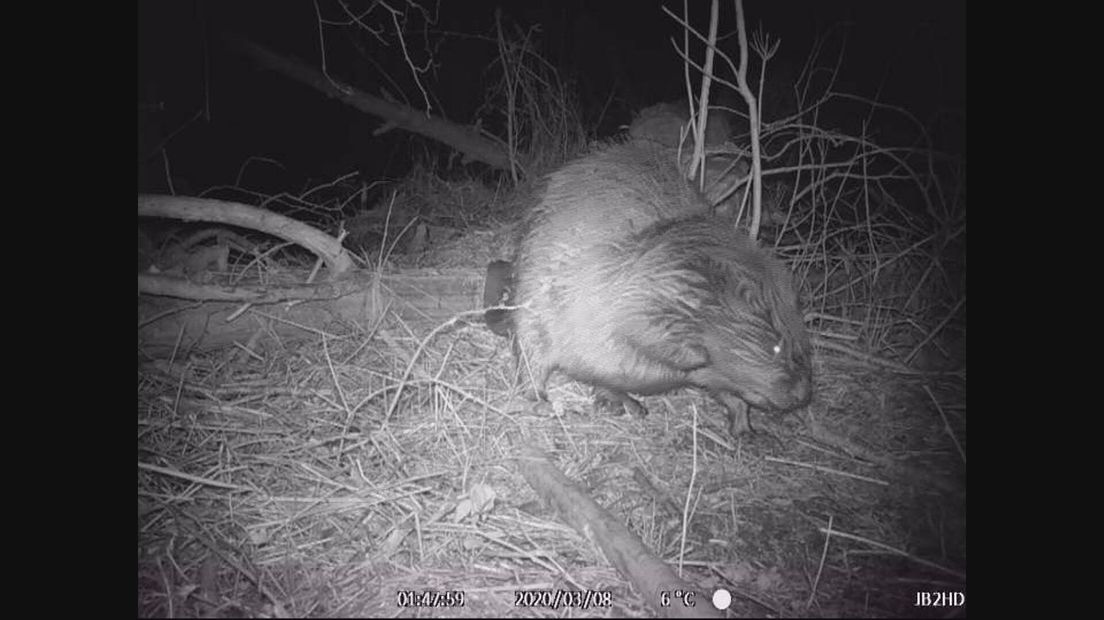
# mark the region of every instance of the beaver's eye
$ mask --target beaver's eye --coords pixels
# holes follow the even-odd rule
[[[779,341],[773,346],[772,350],[775,357],[781,355],[783,348],[783,342]]]

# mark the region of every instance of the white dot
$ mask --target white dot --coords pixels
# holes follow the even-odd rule
[[[713,605],[719,610],[726,610],[732,602],[731,594],[725,589],[721,588],[714,592],[712,598]]]

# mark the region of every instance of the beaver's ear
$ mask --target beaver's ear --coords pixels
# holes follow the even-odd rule
[[[710,364],[710,357],[707,349],[703,344],[695,342],[684,342],[681,348],[678,367],[684,371],[688,371],[704,367]]]
[[[678,339],[658,341],[640,348],[646,356],[668,366],[687,372],[707,366],[710,361],[709,354],[705,346],[693,338],[683,337]]]
[[[747,278],[743,278],[730,284],[730,294],[741,306],[745,307],[754,314],[761,314],[765,311],[764,293],[760,284],[752,279]]]

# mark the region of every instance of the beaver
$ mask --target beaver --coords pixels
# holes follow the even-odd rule
[[[628,394],[651,395],[686,387],[705,389],[728,409],[733,435],[750,430],[745,404],[768,410],[785,411],[807,404],[811,396],[811,352],[792,278],[783,264],[725,221],[712,216],[700,195],[652,150],[631,143],[612,146],[564,166],[547,177],[525,215],[510,278],[509,303],[519,308],[495,315],[497,331],[515,335],[515,355],[532,382],[536,396],[546,400],[546,383],[554,370],[593,387],[598,406],[618,406],[642,416],[646,408]]]

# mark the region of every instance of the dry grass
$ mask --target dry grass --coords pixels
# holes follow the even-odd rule
[[[644,400],[651,413],[645,420],[595,415],[585,388],[562,380],[551,387],[552,406],[535,407],[522,397],[507,344],[477,324],[407,326],[391,315],[371,326],[329,325],[326,338],[304,343],[261,342],[246,355],[241,349],[178,355],[171,361],[138,358],[138,612],[140,616],[635,616],[653,613],[590,542],[540,506],[513,460],[529,445],[545,449],[564,472],[702,590],[724,587],[734,593],[733,613],[756,616],[914,616],[948,611],[914,607],[917,591],[965,591],[966,547],[965,206],[934,209],[923,219],[890,198],[844,186],[844,191],[790,192],[783,202],[789,223],[771,239],[804,283],[808,324],[816,342],[816,396],[807,416],[781,419],[781,444],[762,437],[734,441],[718,406],[700,393],[684,392]],[[477,265],[508,255],[510,196],[473,182],[447,184],[424,179],[408,181],[390,204],[402,221],[428,224],[433,252],[364,251],[365,264],[414,266]],[[583,611],[516,607],[514,592],[523,589],[585,589],[610,591],[611,607]],[[400,609],[399,591],[463,591],[463,608]],[[369,233],[392,238],[375,218]],[[323,223],[337,216],[310,210]]]
[[[790,262],[802,283],[816,349],[816,396],[807,416],[781,419],[781,444],[762,437],[732,439],[720,407],[699,393],[683,392],[644,400],[651,413],[644,419],[595,415],[584,387],[562,380],[550,389],[552,406],[536,407],[522,397],[506,342],[476,324],[410,326],[391,315],[370,326],[315,326],[327,336],[307,342],[264,341],[226,350],[189,353],[158,361],[138,351],[138,615],[199,617],[502,616],[647,616],[654,612],[587,539],[540,506],[514,462],[522,448],[538,446],[573,480],[702,591],[722,586],[734,593],[733,614],[756,616],[944,616],[948,609],[914,607],[917,592],[966,590],[965,161],[937,159],[929,148],[882,149],[868,135],[848,136],[814,127],[823,107],[840,103],[814,57],[797,85],[792,117],[772,113],[762,136],[774,173],[764,188],[772,214],[763,236]],[[337,182],[302,193],[265,197],[236,188],[214,188],[219,197],[249,200],[337,235],[342,227],[365,266],[479,265],[508,255],[508,216],[516,199],[475,180],[442,182],[437,171],[418,168],[374,211],[362,207]],[[515,179],[536,175],[579,151],[587,140],[575,96],[548,65],[530,52],[530,41],[507,31],[499,37],[502,73],[529,76],[521,85],[504,82],[492,89],[483,117],[502,120],[488,131],[506,137]],[[608,590],[612,606],[582,611],[516,607],[514,592],[523,589]],[[463,592],[463,608],[399,608],[400,591]],[[295,256],[265,252],[265,274],[279,276]],[[834,117],[873,120],[877,104]]]
[[[405,373],[422,337],[394,321],[369,331],[347,329],[321,341],[240,360],[230,351],[138,366],[139,616],[253,616],[511,615],[555,616],[565,612],[514,607],[515,589],[575,588],[611,590],[613,607],[577,615],[646,615],[649,610],[590,543],[541,509],[512,463],[519,447],[535,445],[550,451],[563,471],[626,523],[661,557],[683,566],[684,575],[704,589],[724,586],[736,593],[735,609],[754,615],[909,615],[915,591],[962,589],[963,579],[879,547],[887,545],[949,569],[965,570],[965,496],[931,485],[929,478],[954,481],[958,457],[942,428],[943,421],[918,378],[887,374],[823,355],[819,361],[815,427],[879,461],[850,457],[790,419],[784,448],[760,439],[732,442],[718,407],[695,393],[648,399],[651,415],[644,420],[594,415],[583,387],[561,382],[550,392],[554,407],[533,407],[515,391],[506,344],[479,326],[462,324],[435,336]],[[463,609],[401,610],[395,604],[400,590],[463,591]],[[696,487],[692,490],[684,542],[682,522],[692,464],[693,411],[700,411]],[[943,405],[964,444],[964,411]],[[941,402],[966,402],[950,385],[933,389]],[[873,540],[873,544],[823,533],[828,529]],[[922,460],[925,477],[910,476]]]

